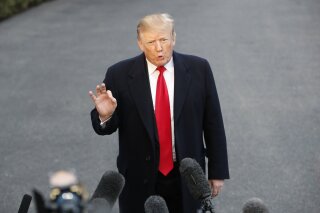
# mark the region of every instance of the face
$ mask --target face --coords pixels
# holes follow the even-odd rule
[[[156,66],[162,66],[169,62],[172,56],[173,50],[173,48],[175,44],[175,39],[173,35],[172,36],[172,31],[170,27],[168,27],[164,29],[151,30],[147,30],[140,32],[140,35],[138,41],[139,48],[143,51],[146,57],[150,62]]]

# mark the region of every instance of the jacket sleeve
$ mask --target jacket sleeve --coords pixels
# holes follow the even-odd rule
[[[118,122],[117,107],[111,118],[107,121],[105,126],[103,128],[100,124],[100,120],[99,115],[95,107],[91,112],[91,119],[93,128],[96,133],[100,135],[107,135],[111,134],[117,130],[118,126]],[[115,83],[113,79],[113,71],[110,69],[107,70],[105,77],[104,82],[107,88],[107,90],[111,90],[112,93],[115,98],[117,99],[117,95],[115,87]]]
[[[205,79],[206,93],[206,98],[205,107],[203,128],[206,147],[206,153],[208,160],[208,179],[229,179],[228,159],[227,154],[227,149],[225,132],[219,100],[213,76],[212,71],[208,62],[206,61],[205,69],[206,81]]]

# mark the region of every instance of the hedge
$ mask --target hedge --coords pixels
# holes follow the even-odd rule
[[[23,11],[44,1],[47,1],[45,0],[0,0],[0,21],[9,17],[15,14]]]

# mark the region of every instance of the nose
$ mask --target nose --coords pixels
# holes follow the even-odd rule
[[[160,52],[161,50],[162,52],[162,46],[160,41],[156,41],[155,43],[156,47],[156,51]]]

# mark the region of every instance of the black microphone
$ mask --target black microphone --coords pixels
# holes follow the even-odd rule
[[[29,194],[24,194],[24,195],[21,202],[18,212],[19,213],[27,213],[32,199],[32,196],[28,195]]]
[[[184,158],[180,163],[180,168],[179,168],[181,175],[185,181],[190,193],[193,197],[195,199],[200,201],[202,207],[202,211],[205,212],[210,211],[208,212],[214,213],[214,206],[212,201],[211,190],[207,179],[200,165],[194,159],[188,158]]]
[[[169,211],[165,201],[161,196],[154,195],[152,196],[151,196],[146,200],[144,205],[145,213],[169,213]]]
[[[108,171],[106,172],[105,172],[100,181],[95,191],[92,196],[90,203],[91,204],[93,208],[93,212],[102,212],[101,208],[102,209],[104,209],[106,213],[107,210],[111,211],[112,208],[115,202],[119,196],[124,186],[125,182],[125,181],[124,177],[119,173],[115,171]]]
[[[37,212],[38,213],[47,213],[49,212],[46,207],[45,201],[41,193],[39,192],[35,189],[33,190],[33,194],[35,205]]]
[[[242,209],[243,211],[243,213],[269,213],[269,212],[268,208],[267,208],[262,200],[258,198],[251,198],[245,203]]]

